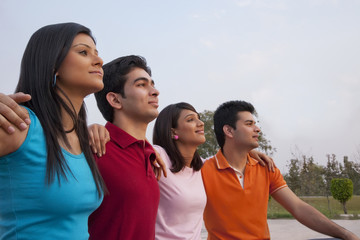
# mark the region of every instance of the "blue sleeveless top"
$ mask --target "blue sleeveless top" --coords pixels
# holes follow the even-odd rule
[[[88,239],[88,217],[100,204],[102,200],[98,195],[94,179],[85,157],[83,153],[79,155],[74,155],[62,149],[65,159],[72,173],[67,172],[67,180],[60,176],[60,185],[57,176],[51,185],[45,183],[47,154],[46,145],[46,141],[43,130],[39,120],[31,110],[27,109],[30,116],[31,122],[26,139],[17,151],[0,158],[0,239],[4,240],[23,239],[51,240],[55,239],[68,240]]]

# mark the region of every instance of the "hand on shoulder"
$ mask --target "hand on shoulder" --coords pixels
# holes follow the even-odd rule
[[[17,150],[22,144],[25,141],[29,128],[28,126],[25,130],[21,130],[17,128],[14,124],[10,123],[10,127],[11,125],[14,129],[14,132],[10,135],[7,130],[3,128],[0,128],[0,157],[4,156],[13,152]],[[27,110],[23,107],[20,107],[25,114],[26,111],[27,118],[29,118],[29,114]]]

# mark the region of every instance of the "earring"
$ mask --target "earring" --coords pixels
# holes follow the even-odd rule
[[[173,138],[174,140],[178,140],[179,139],[178,135],[174,135]]]
[[[53,85],[51,86],[55,87],[56,83],[56,79],[57,77],[55,73],[53,81]]]

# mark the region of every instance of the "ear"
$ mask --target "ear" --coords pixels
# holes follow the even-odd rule
[[[171,131],[172,135],[176,135],[176,130],[173,128],[171,128]]]
[[[233,138],[233,129],[234,131],[233,127],[232,127],[228,125],[224,125],[223,127],[223,131],[225,136],[231,138]]]
[[[119,94],[117,94],[113,92],[110,92],[106,94],[106,98],[108,102],[112,107],[112,108],[117,109],[121,109],[122,107],[121,98],[120,100]]]

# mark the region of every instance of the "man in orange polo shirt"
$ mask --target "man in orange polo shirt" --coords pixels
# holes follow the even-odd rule
[[[278,168],[273,172],[259,165],[257,161],[249,156],[248,152],[259,146],[258,141],[260,131],[253,116],[255,109],[251,104],[243,101],[230,101],[219,106],[214,115],[214,128],[218,143],[221,148],[216,155],[206,161],[201,171],[207,196],[207,202],[204,212],[204,220],[208,233],[208,239],[271,239],[267,223],[267,210],[269,194],[294,216],[299,222],[312,229],[327,235],[344,239],[360,239],[354,234],[331,221],[314,208],[301,200],[288,188]]]

